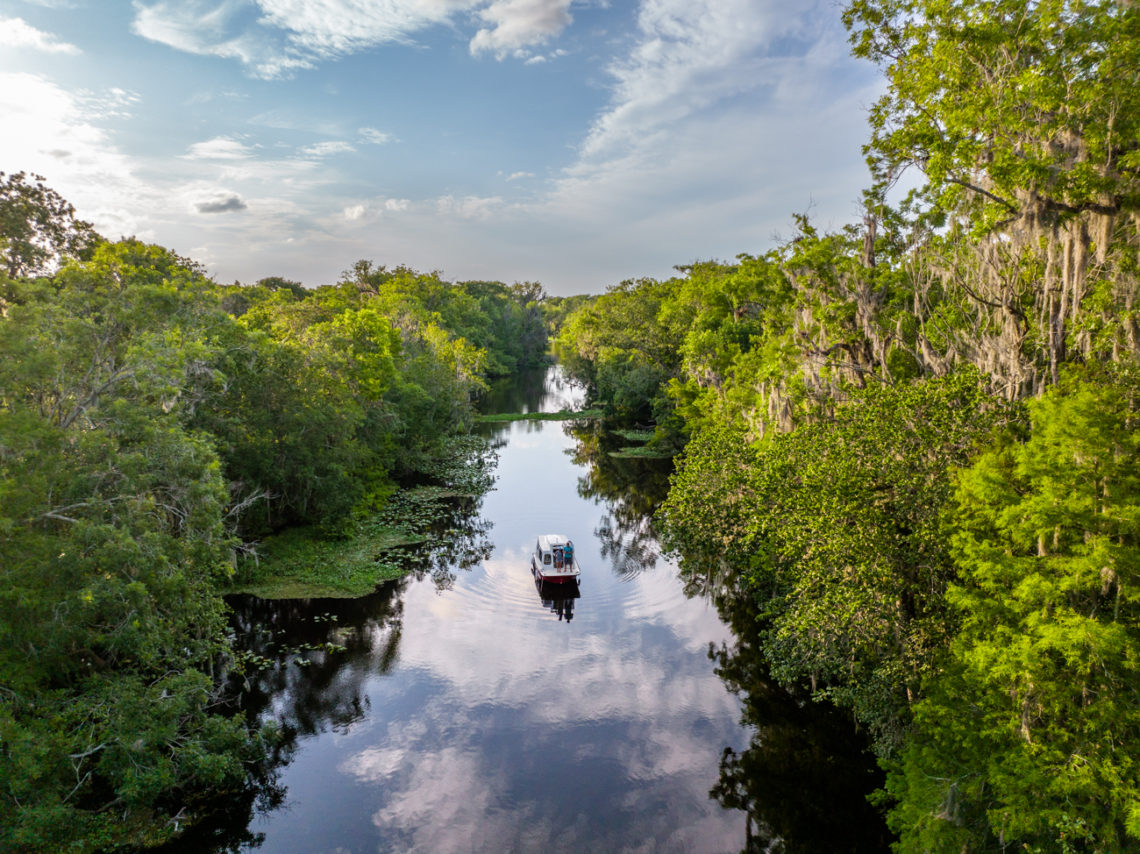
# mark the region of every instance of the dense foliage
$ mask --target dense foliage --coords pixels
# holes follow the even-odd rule
[[[7,181],[0,202],[8,275],[0,274],[0,594],[0,849],[20,851],[93,851],[157,841],[196,819],[204,797],[239,790],[265,753],[264,736],[220,710],[224,674],[241,663],[230,654],[222,596],[242,552],[256,552],[258,537],[289,526],[312,525],[335,536],[352,516],[380,509],[399,483],[428,475],[443,439],[466,429],[485,376],[543,362],[546,331],[539,286],[444,282],[436,275],[359,263],[338,284],[310,290],[276,277],[251,286],[216,286],[193,261],[133,239],[112,243],[96,239],[55,194],[16,175]]]
[[[1135,568],[1140,562],[1134,503],[1139,281],[1137,97],[1140,68],[1140,8],[1116,2],[983,3],[924,0],[853,0],[844,12],[855,53],[883,65],[888,90],[871,111],[870,182],[862,222],[826,235],[799,216],[795,238],[761,256],[683,266],[672,279],[625,282],[570,314],[558,335],[567,366],[611,417],[655,429],[654,446],[684,449],[660,520],[693,585],[750,604],[773,677],[850,710],[890,771],[888,785],[899,851],[1120,851],[1140,846],[1140,768],[1134,763],[1140,696],[1135,689]],[[920,171],[920,187],[903,198],[890,190],[905,169]]]

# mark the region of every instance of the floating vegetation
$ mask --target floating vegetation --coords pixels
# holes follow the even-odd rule
[[[634,446],[607,452],[610,457],[622,459],[666,459],[673,456],[672,452],[648,446]]]
[[[631,443],[646,443],[650,441],[654,438],[655,434],[654,430],[622,429],[616,429],[611,431],[614,434]]]
[[[587,419],[597,419],[602,417],[603,413],[601,409],[573,410],[563,410],[556,412],[500,413],[476,416],[476,421],[485,423],[522,421],[527,420],[556,421]]]

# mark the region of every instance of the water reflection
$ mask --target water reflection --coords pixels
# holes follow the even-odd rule
[[[558,367],[529,369],[516,375],[495,380],[481,396],[478,405],[480,411],[486,413],[526,413],[559,411],[578,408],[583,398],[583,392],[580,386],[576,386]]]
[[[827,703],[813,702],[807,692],[789,691],[770,678],[768,664],[761,651],[762,617],[746,592],[731,589],[726,579],[716,572],[685,573],[689,593],[710,596],[733,631],[734,643],[710,646],[709,655],[726,686],[743,700],[742,722],[753,730],[745,750],[724,749],[718,781],[709,794],[725,806],[746,812],[748,819],[744,854],[813,854],[832,851],[841,854],[886,854],[890,849],[890,837],[882,814],[866,798],[883,784],[883,776],[870,753],[867,740],[855,732],[852,720]]]
[[[535,577],[535,588],[543,605],[559,618],[558,620],[568,623],[573,619],[575,600],[579,599],[581,595],[578,583],[574,582],[556,584],[543,581]]]
[[[571,424],[568,429],[577,442],[572,460],[585,471],[578,479],[578,495],[605,507],[594,533],[601,545],[602,556],[608,560],[614,573],[623,578],[630,578],[657,566],[659,551],[652,515],[668,493],[672,460],[627,458],[612,456],[625,445],[618,437],[606,431],[602,423]]]

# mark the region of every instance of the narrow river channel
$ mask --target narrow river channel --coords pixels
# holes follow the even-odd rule
[[[704,596],[688,594],[675,564],[659,553],[646,513],[668,472],[660,463],[628,461],[644,471],[623,487],[590,465],[568,425],[558,421],[527,421],[484,426],[498,447],[495,487],[462,525],[469,566],[441,564],[356,600],[266,601],[245,597],[233,601],[238,639],[252,650],[291,648],[305,653],[255,679],[248,701],[251,712],[279,722],[291,735],[271,788],[235,814],[244,830],[216,830],[214,849],[270,854],[361,854],[365,852],[596,852],[883,851],[884,829],[863,799],[876,778],[847,724],[760,681],[758,688],[733,694],[723,674],[747,672],[735,634]],[[562,532],[575,540],[583,577],[576,595],[552,596],[537,587],[528,564],[536,536]],[[484,407],[551,411],[581,403],[556,369],[491,396]],[[204,846],[201,834],[182,845]]]

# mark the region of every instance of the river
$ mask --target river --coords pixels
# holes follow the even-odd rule
[[[202,828],[170,850],[258,851],[267,854],[361,854],[365,852],[581,852],[884,851],[886,831],[863,799],[878,779],[849,722],[772,686],[725,619],[747,626],[747,616],[722,616],[708,599],[687,589],[675,564],[660,553],[647,515],[667,482],[667,463],[612,459],[557,420],[483,425],[499,451],[494,489],[450,522],[469,566],[440,561],[363,599],[266,601],[243,596],[232,601],[238,643],[263,658],[265,668],[251,675],[242,702],[259,719],[276,721],[286,735],[274,770],[261,789],[235,801],[229,821]],[[583,573],[580,587],[557,596],[537,587],[528,565],[537,534],[556,532],[573,537]],[[498,389],[483,404],[489,409],[553,411],[582,402],[557,369]]]

